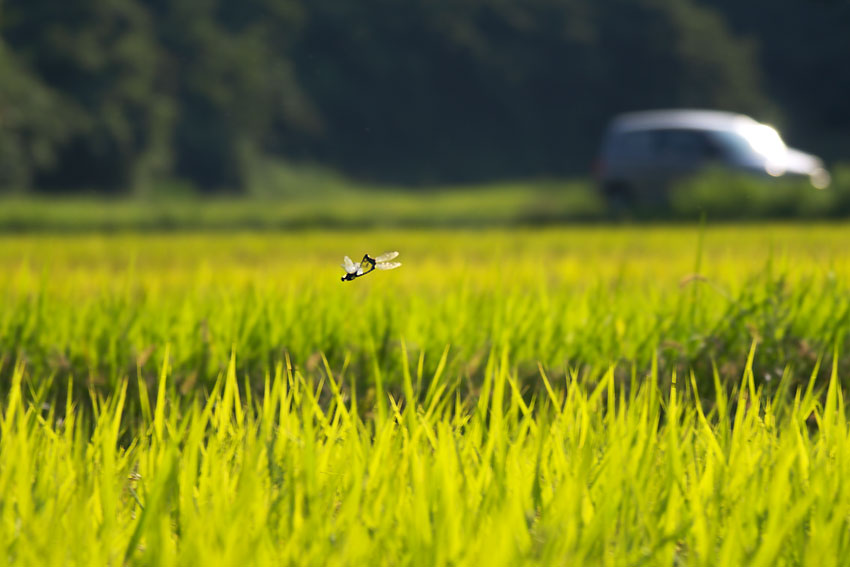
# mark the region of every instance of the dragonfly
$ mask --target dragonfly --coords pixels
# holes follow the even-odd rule
[[[346,274],[342,276],[341,281],[350,281],[367,274],[374,270],[390,270],[401,266],[401,262],[395,262],[391,261],[399,255],[398,251],[384,253],[374,258],[365,253],[363,259],[358,263],[353,262],[350,257],[345,256],[341,267],[345,270]]]

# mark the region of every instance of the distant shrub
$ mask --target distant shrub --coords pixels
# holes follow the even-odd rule
[[[834,196],[834,206],[833,210],[836,216],[850,216],[850,163],[844,163],[837,164],[831,171],[833,180],[831,185],[826,191]]]
[[[833,183],[825,190],[816,189],[805,178],[761,178],[750,175],[717,170],[711,170],[678,183],[671,189],[669,202],[672,214],[677,217],[691,217],[704,213],[714,219],[812,218],[833,218],[846,216],[850,211],[850,164],[841,164],[832,169]]]

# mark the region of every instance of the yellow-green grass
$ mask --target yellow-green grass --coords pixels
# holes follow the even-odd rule
[[[374,412],[364,412],[350,385],[357,378],[325,368],[325,379],[317,382],[281,364],[263,379],[262,399],[243,396],[233,363],[208,396],[177,396],[166,361],[154,396],[128,401],[125,379],[107,399],[94,395],[94,417],[78,411],[72,403],[27,403],[27,380],[18,366],[0,413],[0,555],[7,564],[54,566],[75,565],[470,565],[841,565],[850,552],[848,533],[850,446],[843,398],[834,369],[824,397],[812,394],[827,382],[772,399],[755,386],[751,366],[746,367],[738,396],[730,401],[720,392],[710,413],[703,410],[693,376],[683,376],[661,391],[654,371],[619,387],[610,371],[594,383],[574,376],[559,384],[540,372],[540,391],[529,399],[519,392],[519,379],[504,351],[489,356],[479,397],[464,397],[441,367],[414,405],[417,365],[411,364],[403,379],[406,398],[382,397]],[[127,420],[130,410],[142,418]]]
[[[744,225],[717,227],[604,227],[539,230],[445,231],[311,231],[288,233],[37,235],[0,238],[0,562],[27,565],[838,565],[850,552],[848,533],[850,446],[843,396],[850,373],[850,253],[845,225]],[[402,268],[342,283],[341,257],[399,249]]]
[[[347,360],[367,393],[376,364],[391,386],[400,384],[399,344],[402,339],[430,373],[447,345],[449,374],[477,382],[490,347],[507,346],[523,380],[536,376],[538,361],[560,378],[570,369],[597,375],[614,363],[623,375],[646,369],[655,355],[665,375],[694,368],[710,390],[712,365],[724,379],[738,380],[751,342],[759,342],[755,379],[775,383],[789,365],[797,381],[808,376],[819,354],[829,357],[837,344],[842,372],[850,367],[850,249],[847,225],[753,225],[700,229],[696,227],[604,227],[539,230],[443,231],[314,231],[290,233],[242,233],[0,236],[0,358],[6,361],[0,372],[7,380],[15,360],[23,361],[37,382],[52,376],[60,396],[69,375],[84,389],[114,390],[122,377],[140,375],[153,385],[166,345],[171,345],[174,380],[186,392],[211,385],[236,348],[238,372],[258,388],[259,378],[288,354],[295,365],[308,373],[316,369],[323,353],[336,368]],[[354,256],[397,249],[404,264],[399,270],[371,274],[353,282],[340,282],[342,255]]]

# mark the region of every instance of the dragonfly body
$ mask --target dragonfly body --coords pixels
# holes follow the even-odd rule
[[[347,256],[345,256],[342,266],[346,273],[341,279],[341,281],[350,281],[367,274],[375,270],[387,270],[394,269],[400,266],[401,262],[391,262],[391,260],[398,256],[398,252],[388,252],[373,258],[367,253],[360,262],[356,264]]]

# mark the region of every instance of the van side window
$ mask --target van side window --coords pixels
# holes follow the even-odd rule
[[[664,159],[692,163],[699,162],[714,158],[718,155],[717,148],[706,136],[705,132],[685,129],[670,129],[659,131],[659,155]]]
[[[654,132],[649,130],[642,131],[634,131],[615,134],[610,142],[609,151],[609,155],[614,159],[624,161],[640,161],[650,159],[655,152]]]

